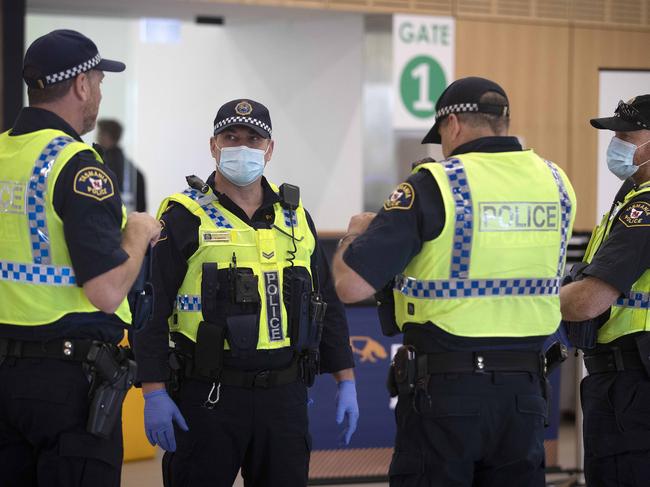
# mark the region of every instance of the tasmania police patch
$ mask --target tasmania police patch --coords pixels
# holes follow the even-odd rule
[[[101,201],[114,195],[114,185],[111,179],[102,169],[91,167],[80,170],[76,175],[74,182],[74,189],[75,193]]]
[[[619,215],[618,218],[625,226],[629,227],[646,226],[650,226],[650,204],[642,201],[640,202],[635,202],[626,207]]]
[[[408,183],[401,183],[393,192],[385,202],[383,206],[385,210],[397,210],[395,209],[407,210],[412,207],[415,196],[413,187]]]

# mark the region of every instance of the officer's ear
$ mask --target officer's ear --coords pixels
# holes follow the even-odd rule
[[[218,161],[220,156],[220,152],[218,146],[217,140],[217,136],[212,136],[210,139],[210,148],[212,156],[216,161]]]
[[[85,73],[81,73],[75,77],[72,86],[72,91],[76,98],[82,101],[86,101],[90,98],[91,94],[90,87],[90,81],[89,77],[88,72],[83,72]]]
[[[274,140],[270,138],[269,143],[267,150],[265,154],[265,163],[268,163],[271,159],[273,153],[274,147]]]

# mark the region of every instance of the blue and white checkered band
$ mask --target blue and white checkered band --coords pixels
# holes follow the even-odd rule
[[[233,228],[233,227],[224,215],[219,210],[214,203],[217,199],[213,192],[209,191],[207,194],[203,194],[199,191],[192,188],[188,188],[182,192],[198,203],[217,227],[222,228]]]
[[[183,312],[196,312],[201,311],[201,297],[197,295],[178,295],[176,299],[175,305],[177,310]]]
[[[293,224],[294,227],[297,226],[297,216],[295,211],[291,210],[283,209],[284,220],[285,226],[289,227],[290,229]]]
[[[447,299],[502,296],[550,296],[559,294],[560,280],[556,278],[546,279],[523,278],[509,279],[458,279],[425,281],[399,275],[396,280],[394,289],[408,297],[427,299]]]
[[[631,291],[625,296],[620,298],[615,302],[614,306],[629,308],[633,308],[650,309],[650,294],[636,291]]]
[[[553,163],[545,160],[545,162],[550,169],[557,185],[560,199],[561,227],[560,226],[561,236],[560,251],[558,260],[557,273],[558,277],[562,276],[563,272],[568,243],[572,204],[564,183],[557,169]]]
[[[463,163],[457,159],[452,159],[442,162],[448,178],[455,204],[455,215],[454,232],[451,263],[450,270],[450,279],[468,278],[470,264],[473,230],[473,213],[471,193]]]
[[[479,112],[479,107],[477,103],[461,103],[447,106],[442,108],[436,112],[435,118],[438,119],[452,113]]]
[[[239,123],[245,123],[255,125],[259,127],[268,132],[269,136],[273,134],[270,126],[262,121],[251,117],[245,116],[235,116],[226,118],[214,125],[214,130],[215,132],[222,127]]]
[[[64,286],[76,286],[76,279],[72,269],[68,267],[27,263],[29,264],[3,261],[0,261],[0,280],[5,280],[33,284],[38,284]]]
[[[86,72],[92,69],[100,63],[101,59],[100,55],[98,54],[92,58],[74,67],[52,74],[45,76],[46,85],[51,85],[74,77],[84,72]]]
[[[51,251],[45,209],[45,195],[47,188],[47,180],[52,166],[62,149],[72,142],[72,138],[65,136],[60,136],[52,140],[44,149],[35,162],[26,193],[27,209],[30,237],[32,249],[33,262],[37,264],[51,264]]]

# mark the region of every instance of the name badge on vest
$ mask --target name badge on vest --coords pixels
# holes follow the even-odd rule
[[[6,213],[25,214],[25,190],[26,186],[24,183],[11,181],[0,181],[0,213]]]
[[[267,307],[267,323],[269,342],[281,341],[284,339],[283,332],[280,293],[280,289],[278,275],[277,271],[263,272]]]
[[[202,233],[203,243],[211,243],[216,242],[223,243],[227,243],[231,241],[231,235],[229,231],[204,231]]]

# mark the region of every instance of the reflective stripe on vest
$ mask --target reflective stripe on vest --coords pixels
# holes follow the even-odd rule
[[[51,249],[45,209],[45,196],[49,174],[52,166],[59,154],[66,146],[75,141],[69,136],[60,136],[53,139],[44,149],[36,160],[34,166],[25,195],[33,264],[0,261],[0,279],[35,284],[42,284],[60,286],[75,286],[76,282],[73,269],[69,267],[51,265]]]
[[[631,291],[625,296],[620,298],[615,302],[614,306],[629,308],[633,308],[650,309],[650,293]]]
[[[394,289],[404,295],[412,298],[435,299],[448,299],[470,297],[516,296],[546,296],[559,294],[560,282],[567,245],[572,206],[569,196],[563,181],[556,168],[549,161],[545,161],[552,173],[560,194],[561,218],[561,246],[555,278],[467,279],[471,260],[474,217],[471,193],[462,161],[455,159],[443,163],[455,202],[455,217],[450,277],[446,280],[419,280],[401,275],[396,278]]]
[[[176,299],[175,306],[177,311],[184,312],[193,312],[202,310],[201,301],[201,297],[197,295],[178,295]]]
[[[207,194],[203,194],[199,191],[192,188],[189,188],[183,191],[183,193],[199,204],[204,211],[217,227],[224,228],[234,228],[223,214],[211,203],[218,199],[211,190]]]

